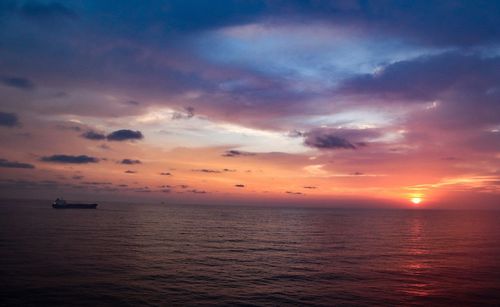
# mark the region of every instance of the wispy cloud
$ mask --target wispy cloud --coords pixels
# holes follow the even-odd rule
[[[5,159],[0,159],[0,167],[7,168],[13,168],[32,169],[36,167],[32,164],[20,162],[14,161],[9,161]]]

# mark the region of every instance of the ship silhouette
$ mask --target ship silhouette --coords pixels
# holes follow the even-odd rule
[[[58,198],[53,202],[52,207],[56,209],[96,209],[97,205],[99,204],[95,204],[75,203],[67,203],[64,199],[60,198]]]

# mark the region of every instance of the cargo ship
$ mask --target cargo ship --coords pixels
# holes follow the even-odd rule
[[[63,199],[58,198],[53,202],[52,207],[56,209],[96,209],[98,205],[99,204],[95,204],[75,203],[68,203]]]

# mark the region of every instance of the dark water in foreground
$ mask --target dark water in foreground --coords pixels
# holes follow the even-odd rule
[[[4,203],[0,207],[0,305],[191,305],[195,304],[248,305],[500,305],[500,211],[364,210],[256,208],[141,205],[102,205],[96,210],[55,210],[42,203]]]

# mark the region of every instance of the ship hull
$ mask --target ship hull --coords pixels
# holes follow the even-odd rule
[[[99,204],[54,204],[51,206],[55,209],[96,209],[98,205]]]

